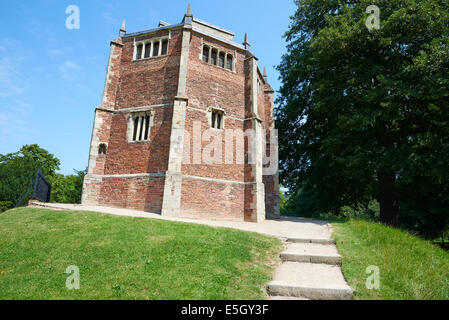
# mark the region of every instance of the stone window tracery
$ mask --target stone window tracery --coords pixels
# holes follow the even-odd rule
[[[165,36],[167,37],[163,37],[135,42],[134,60],[138,60],[167,55],[169,47],[169,36]]]
[[[129,114],[128,131],[128,142],[137,142],[148,141],[150,137],[150,132],[152,124],[152,116],[150,110],[145,112],[137,112]]]
[[[208,45],[203,45],[200,59],[204,62],[226,69],[230,71],[234,71],[234,57],[232,54],[221,51],[219,49],[212,47]]]

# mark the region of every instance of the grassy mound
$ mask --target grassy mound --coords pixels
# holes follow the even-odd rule
[[[449,299],[449,253],[444,250],[406,232],[377,223],[358,220],[349,220],[342,222],[332,222],[339,252],[343,256],[342,268],[344,275],[349,285],[355,289],[354,299]],[[380,290],[370,289],[365,286],[367,278],[373,273],[367,274],[366,270],[368,266],[378,266],[380,274]]]
[[[190,224],[139,218],[122,217],[88,212],[64,211],[54,211],[42,209],[19,208],[0,214],[0,299],[257,299],[264,298],[263,286],[270,280],[281,246],[280,240],[248,232]],[[80,271],[80,290],[70,290],[66,289],[66,267],[76,265]]]

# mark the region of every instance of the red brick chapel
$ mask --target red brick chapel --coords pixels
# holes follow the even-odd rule
[[[157,28],[127,34],[124,22],[117,39],[111,41],[108,67],[102,102],[96,109],[90,148],[88,172],[84,181],[82,204],[134,209],[169,216],[260,222],[268,218],[279,218],[279,191],[277,161],[277,145],[274,128],[274,92],[267,80],[266,72],[261,73],[257,58],[251,51],[246,34],[243,44],[234,42],[234,33],[196,18],[191,14],[190,5],[181,23],[171,24],[161,21]],[[252,131],[251,139],[240,134]],[[267,165],[273,167],[273,160],[275,170],[266,170]],[[265,163],[267,158],[272,160],[270,164]]]

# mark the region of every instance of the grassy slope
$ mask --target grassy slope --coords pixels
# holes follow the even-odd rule
[[[339,251],[343,258],[342,269],[348,284],[355,289],[354,298],[359,299],[449,299],[449,253],[406,232],[388,227],[377,223],[357,220],[351,220],[343,222],[333,222],[334,233]],[[368,290],[364,284],[368,276],[366,269],[370,264],[380,267],[380,290]]]
[[[265,297],[262,288],[270,279],[281,245],[280,240],[251,233],[228,229],[217,229],[199,225],[178,223],[140,218],[121,217],[84,212],[55,211],[40,209],[21,208],[8,211],[0,215],[0,299],[257,299]],[[65,271],[70,264],[80,267],[81,290],[66,290],[65,283],[68,276]]]

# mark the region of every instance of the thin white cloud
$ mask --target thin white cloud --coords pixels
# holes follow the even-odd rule
[[[28,120],[33,108],[31,104],[26,101],[25,95],[28,88],[28,82],[22,71],[27,60],[33,54],[21,46],[19,41],[11,39],[3,39],[0,48],[0,142],[3,143],[10,141],[12,139],[19,139],[24,137],[30,130],[27,124]]]
[[[0,97],[4,98],[20,94],[24,92],[24,87],[19,84],[23,83],[20,72],[19,72],[18,68],[10,58],[6,57],[2,57],[4,58],[0,58]]]
[[[66,61],[66,62],[58,66],[58,70],[60,71],[62,78],[70,80],[77,78],[80,73],[82,68],[77,64],[71,61]]]
[[[68,51],[67,49],[57,48],[53,48],[55,49],[48,49],[48,55],[52,58],[60,57],[66,55]]]
[[[26,118],[8,110],[2,110],[0,113],[0,141],[2,144],[16,139],[22,139],[26,137],[26,134],[30,132],[30,130]]]
[[[18,41],[10,39],[4,39],[0,47],[0,98],[14,96],[23,93],[26,87],[26,82],[20,69],[22,64],[30,54],[22,47]]]
[[[116,3],[108,3],[106,7],[105,11],[102,12],[101,15],[105,21],[116,25],[121,23],[122,20],[119,16],[120,12],[118,3],[114,2]]]
[[[32,111],[32,107],[33,108],[31,104],[22,99],[17,98],[13,98],[9,104],[6,104],[6,108],[14,114],[20,117],[25,117],[30,115]]]

